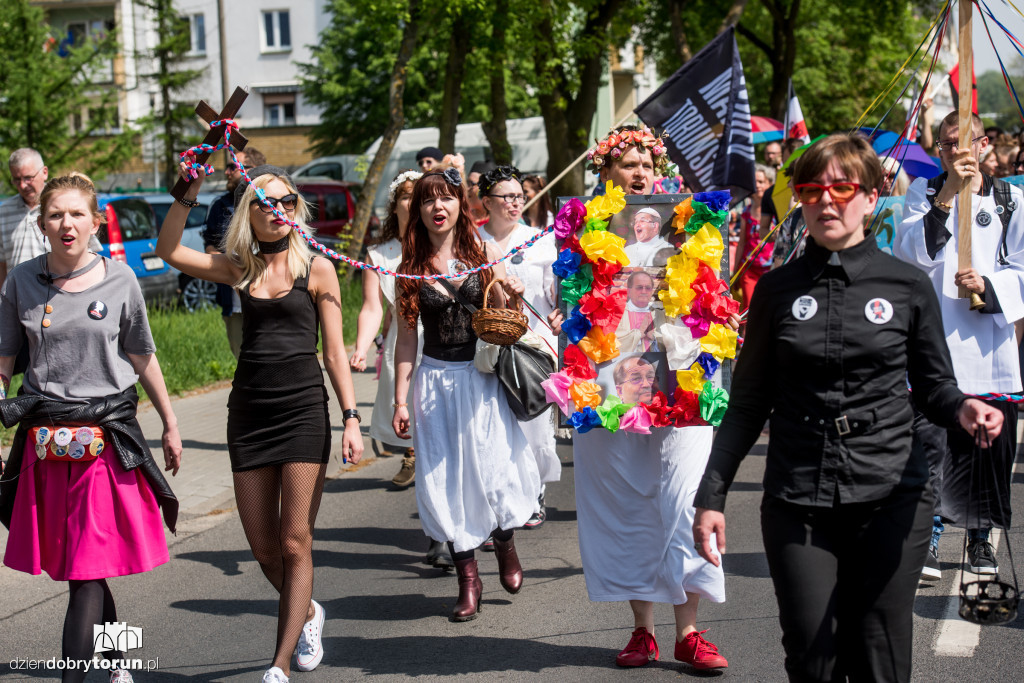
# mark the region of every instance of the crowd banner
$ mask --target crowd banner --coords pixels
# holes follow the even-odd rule
[[[735,203],[753,192],[755,158],[752,137],[750,106],[734,30],[731,26],[708,44],[669,78],[661,87],[634,110],[641,120],[656,130],[668,132],[667,144],[669,156],[678,167],[688,186],[695,191],[729,190]]]

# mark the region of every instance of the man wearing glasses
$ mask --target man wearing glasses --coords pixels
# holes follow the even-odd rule
[[[39,199],[48,177],[48,171],[39,152],[30,148],[22,148],[14,151],[9,158],[10,182],[18,194],[0,204],[0,260],[0,284],[4,281],[9,271],[19,264],[47,252],[46,242],[38,226]]]
[[[978,158],[989,143],[979,118],[972,114],[972,140],[969,150],[958,147],[959,117],[955,111],[940,123],[938,148],[944,173],[932,180],[916,179],[907,194],[903,221],[894,243],[894,254],[928,273],[939,298],[946,337],[959,390],[969,394],[1020,393],[1022,386],[1014,323],[1024,318],[1024,196],[1019,189],[979,171]],[[988,533],[993,526],[1009,527],[1009,482],[1016,450],[1017,405],[998,401],[986,401],[1004,414],[1005,428],[978,464],[972,485],[973,438],[960,430],[947,431],[944,446],[941,431],[923,419],[915,420],[915,446],[925,448],[932,464],[937,504],[932,544],[922,578],[934,580],[941,578],[936,550],[944,521],[968,528],[968,558],[971,571],[977,574],[997,574],[998,566]],[[971,268],[959,269],[958,261],[959,190],[967,184],[972,189]],[[985,307],[972,312],[968,299],[958,297],[958,285],[980,295]]]
[[[631,228],[635,242],[629,243],[625,248],[625,252],[629,259],[630,266],[663,266],[667,261],[677,250],[674,246],[660,235],[662,218],[658,211],[649,207],[643,207],[633,216]]]
[[[234,191],[243,178],[242,171],[236,163],[232,161],[230,155],[226,155],[224,171],[226,178],[226,192],[215,200],[211,206],[207,218],[206,226],[203,232],[205,251],[211,254],[221,253],[221,245],[234,211]],[[217,302],[221,307],[231,351],[237,359],[239,355],[242,335],[241,304],[237,293],[230,285],[217,284]],[[236,151],[235,156],[240,164],[246,169],[266,164],[265,155],[258,150],[250,147],[244,151]]]

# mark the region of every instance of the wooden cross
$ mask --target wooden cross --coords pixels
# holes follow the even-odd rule
[[[972,86],[973,62],[972,3],[967,0],[960,0],[959,47],[959,137],[958,146],[959,150],[970,149],[974,134],[973,129],[972,106],[973,97]],[[972,267],[972,237],[973,215],[972,207],[973,193],[971,183],[967,181],[958,196],[958,270],[965,270]],[[959,298],[970,298],[970,310],[978,310],[986,306],[980,296],[961,285],[958,291]]]
[[[198,103],[195,109],[196,114],[209,123],[220,120],[233,119],[248,96],[248,92],[237,86],[232,95],[225,104],[223,109],[219,114],[206,102],[202,100]],[[219,125],[209,130],[202,143],[215,146],[224,139],[225,125]],[[231,144],[236,151],[244,149],[248,141],[241,133],[236,130],[231,133]],[[179,178],[171,191],[171,195],[177,199],[183,198],[188,186],[187,182]],[[211,152],[202,152],[196,155],[195,162],[204,163],[210,156]]]

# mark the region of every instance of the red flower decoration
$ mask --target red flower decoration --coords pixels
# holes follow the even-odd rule
[[[588,381],[597,377],[596,368],[592,365],[590,360],[579,348],[576,344],[569,344],[565,350],[563,360],[563,369],[570,378],[580,381]]]
[[[719,279],[716,273],[710,267],[703,263],[701,263],[698,273],[690,287],[699,295],[706,294],[718,294],[728,290],[728,284],[723,280]]]
[[[668,415],[670,408],[667,397],[662,391],[658,391],[654,396],[649,404],[641,403],[640,405],[644,407],[650,415],[652,423],[652,427],[666,427],[673,423]]]
[[[667,416],[675,427],[680,427],[698,424],[703,424],[700,417],[700,413],[699,396],[692,392],[684,391],[681,387],[677,387],[674,394],[674,404],[670,409]]]
[[[605,290],[610,288],[613,283],[613,278],[622,268],[621,264],[614,261],[609,261],[601,259],[596,263],[592,263],[592,271],[594,279],[593,288],[595,290],[601,289]]]
[[[581,254],[583,257],[582,263],[588,262],[584,251],[576,235],[569,235],[562,243],[562,248],[569,248],[572,252]]]
[[[627,299],[627,290],[619,289],[609,294],[607,289],[595,289],[584,295],[579,301],[580,311],[594,325],[601,328],[605,334],[613,334],[623,316]]]
[[[703,294],[698,297],[696,304],[696,308],[703,313],[704,317],[709,317],[720,323],[724,323],[727,318],[731,315],[739,312],[739,303],[733,299],[725,295],[719,294]]]

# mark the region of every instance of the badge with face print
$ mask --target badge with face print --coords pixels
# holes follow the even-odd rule
[[[791,311],[793,316],[798,320],[803,321],[809,320],[816,314],[818,307],[817,301],[813,297],[805,295],[800,297],[794,301]]]
[[[891,320],[894,311],[891,303],[884,299],[880,298],[874,298],[867,303],[864,310],[867,320],[875,324],[881,325],[886,323]]]
[[[90,303],[87,311],[90,318],[97,320],[101,320],[107,316],[108,308],[104,302],[98,300]]]
[[[84,445],[89,445],[95,437],[92,429],[88,427],[82,427],[77,430],[74,440]]]
[[[84,457],[86,450],[85,446],[78,442],[74,442],[69,446],[68,451],[68,455],[73,459],[78,460]]]
[[[41,427],[37,430],[36,439],[36,444],[46,446],[50,441],[52,437],[52,430],[47,427]]]
[[[54,454],[59,457],[65,457],[68,453],[68,446],[57,445],[55,444],[52,449]]]
[[[72,442],[73,435],[70,429],[62,427],[56,430],[53,438],[55,443],[59,446],[66,446]]]

